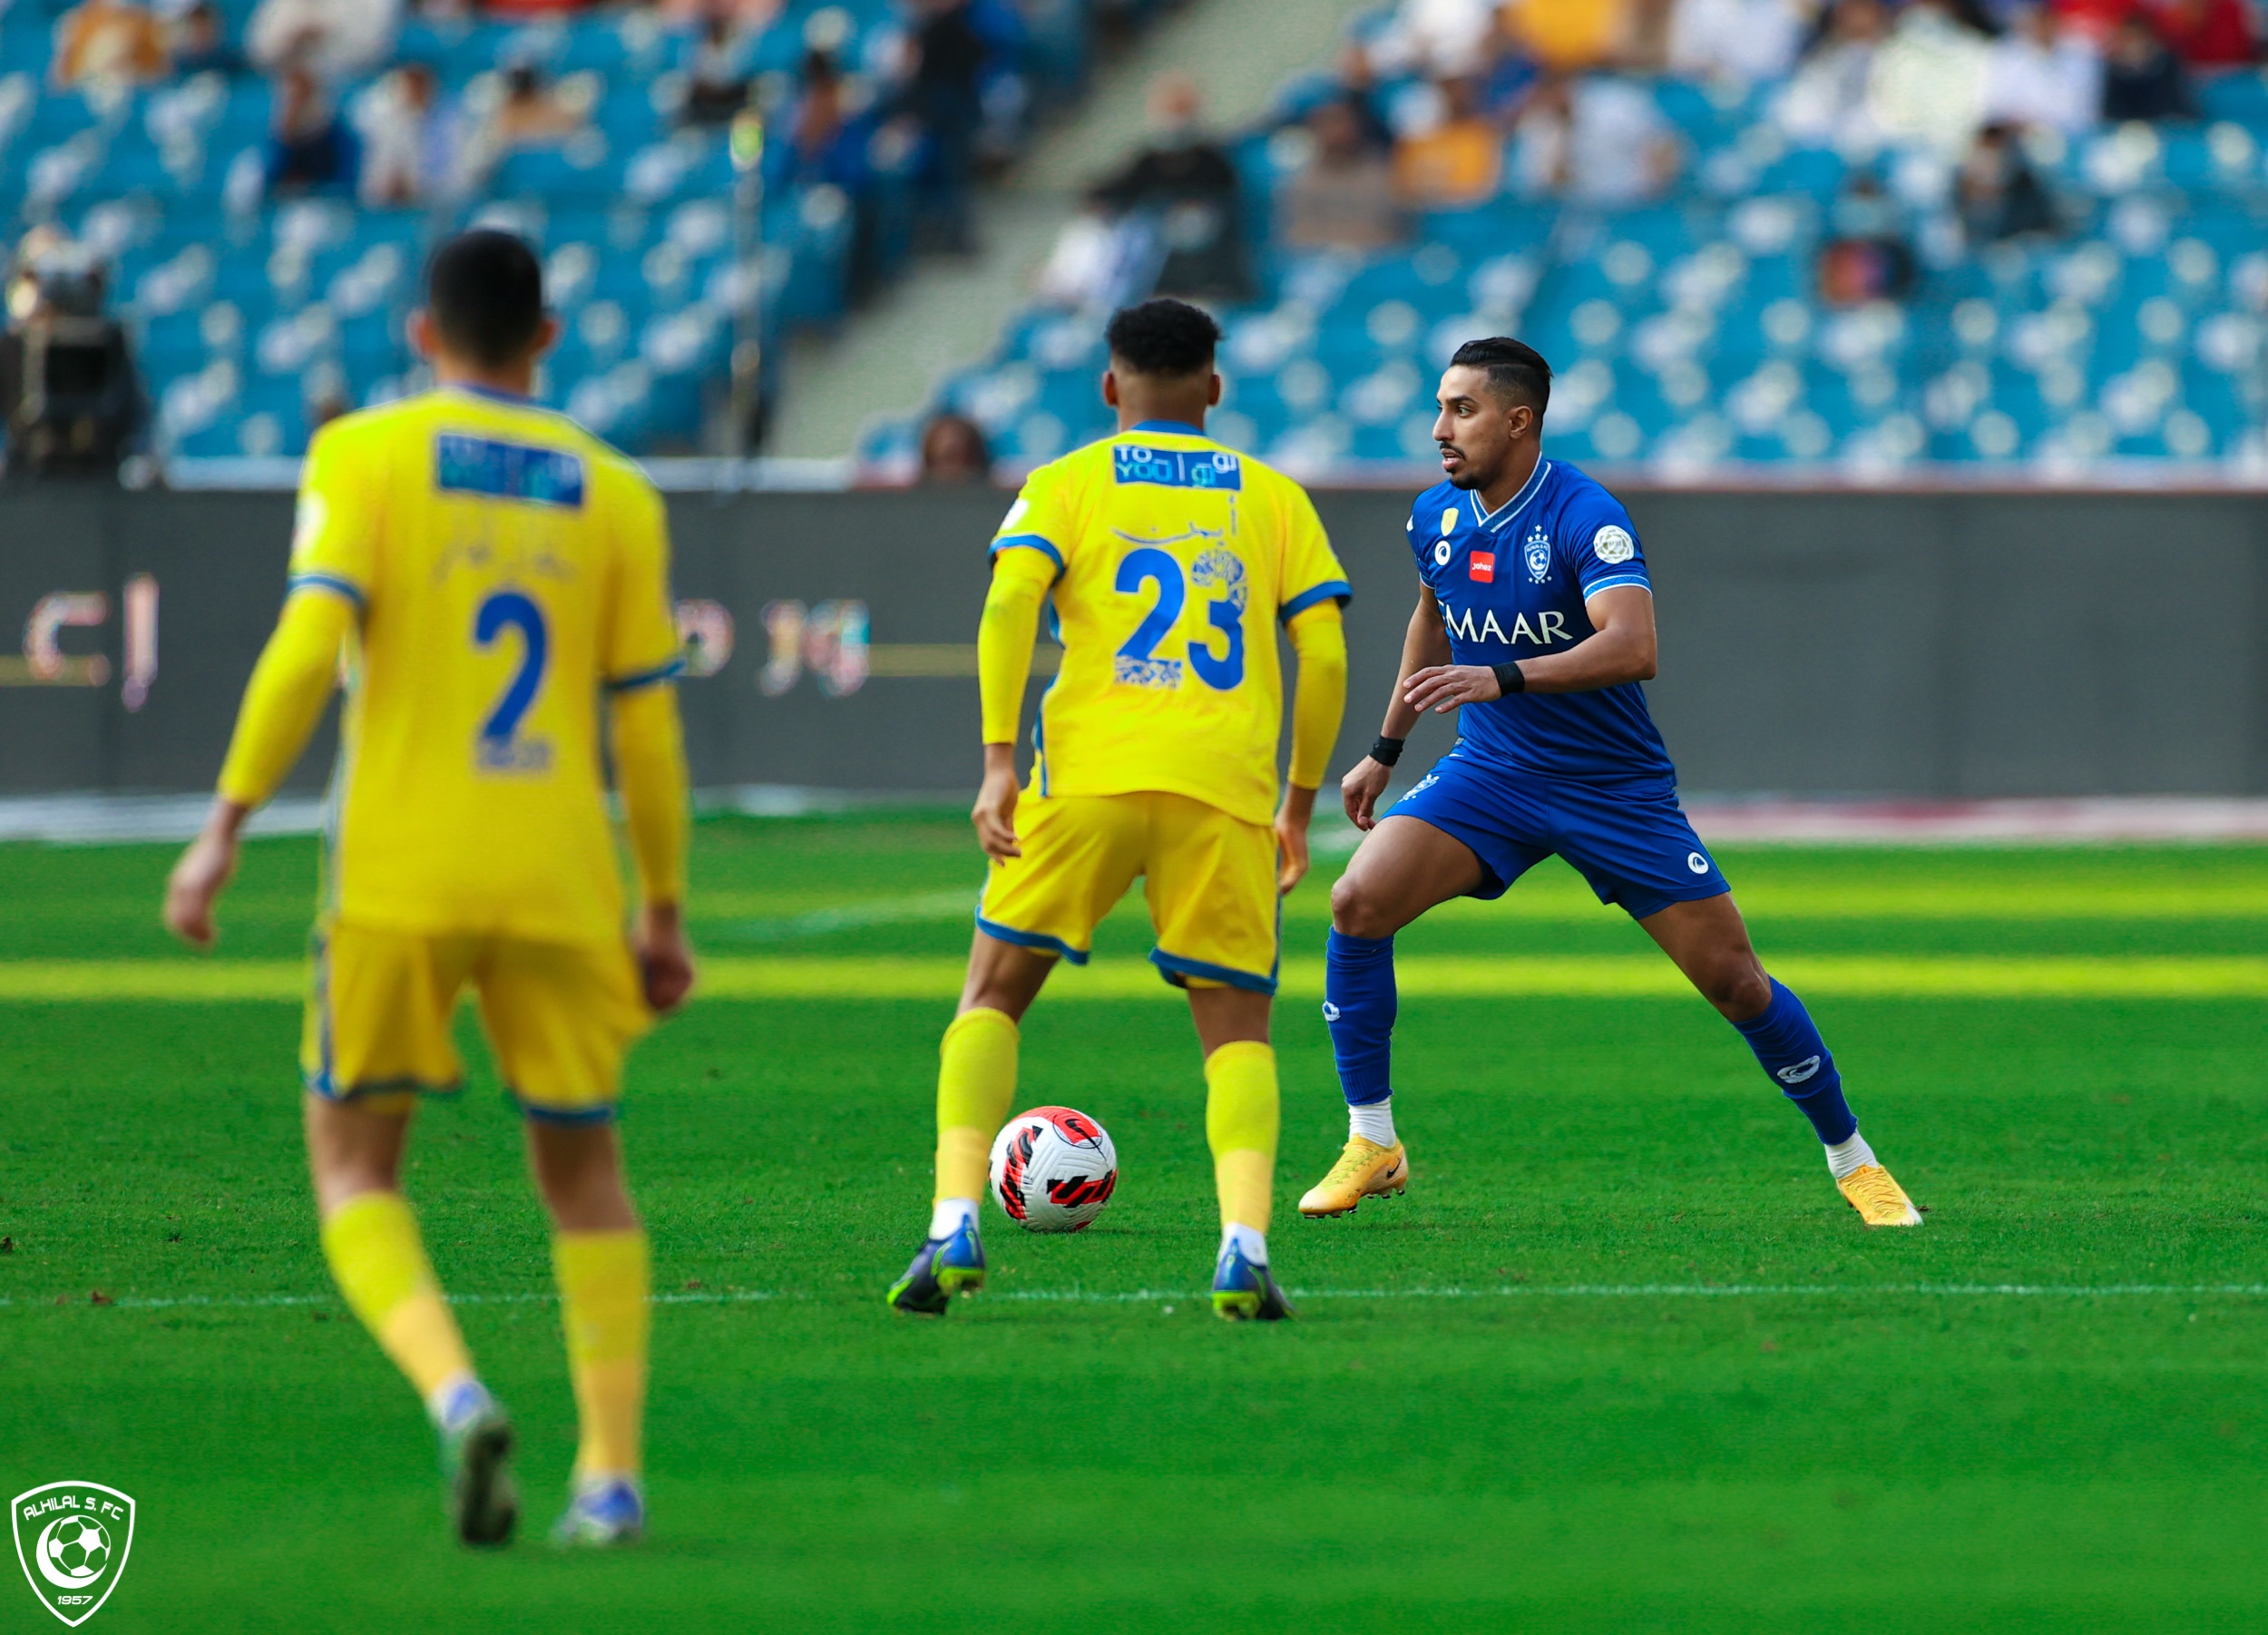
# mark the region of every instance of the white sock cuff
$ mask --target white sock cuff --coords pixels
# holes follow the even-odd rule
[[[1237,1248],[1247,1261],[1257,1266],[1265,1266],[1269,1262],[1265,1233],[1245,1225],[1233,1223],[1224,1228],[1220,1252],[1225,1255],[1232,1247]]]
[[[1348,1107],[1350,1135],[1362,1137],[1383,1147],[1391,1148],[1396,1144],[1392,1108],[1393,1100],[1390,1095],[1379,1101],[1369,1103],[1350,1103]]]
[[[1863,1137],[1854,1129],[1853,1134],[1843,1142],[1825,1146],[1823,1150],[1831,1175],[1838,1181],[1846,1179],[1859,1168],[1877,1162],[1874,1153]]]
[[[979,1206],[976,1199],[964,1198],[947,1198],[935,1200],[928,1237],[934,1239],[951,1237],[965,1222],[973,1229],[977,1221]]]

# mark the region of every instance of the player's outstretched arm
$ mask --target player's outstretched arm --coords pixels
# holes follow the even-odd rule
[[[971,816],[982,850],[995,861],[1022,856],[1013,823],[1020,793],[1013,757],[1041,605],[1058,571],[1052,560],[1033,548],[1013,547],[996,552],[992,583],[980,624],[978,651],[984,764],[983,781]]]
[[[1422,586],[1419,599],[1407,628],[1400,664],[1380,736],[1396,741],[1405,739],[1422,713],[1404,698],[1405,686],[1412,676],[1427,667],[1442,664],[1450,655],[1448,636],[1434,592],[1430,586]],[[1391,783],[1392,766],[1367,755],[1342,780],[1342,798],[1348,819],[1359,829],[1366,831],[1375,826],[1375,806]]]
[[[1651,680],[1657,672],[1657,646],[1651,592],[1642,586],[1624,585],[1601,591],[1585,602],[1596,633],[1563,651],[1522,660],[1506,667],[1437,664],[1407,676],[1403,692],[1413,714],[1429,710],[1442,714],[1468,703],[1490,701],[1503,696],[1505,689],[1498,669],[1517,670],[1513,690],[1538,692],[1581,692]]]
[[[292,592],[248,686],[220,781],[219,793],[202,832],[180,859],[169,880],[162,917],[171,931],[195,947],[208,948],[214,940],[213,906],[235,869],[240,828],[251,811],[269,798],[298,759],[321,715],[334,684],[341,646],[354,623],[354,604],[331,590],[309,586]]]
[[[1324,778],[1344,713],[1347,659],[1341,607],[1335,600],[1328,600],[1295,614],[1287,626],[1298,664],[1293,710],[1293,739],[1287,788],[1275,827],[1280,852],[1279,891],[1288,895],[1310,867],[1308,836],[1316,793]]]
[[[674,686],[663,681],[611,695],[611,732],[616,772],[640,896],[640,910],[634,937],[647,1003],[658,1014],[675,1010],[689,995],[695,981],[694,960],[682,919],[689,824],[689,779]]]

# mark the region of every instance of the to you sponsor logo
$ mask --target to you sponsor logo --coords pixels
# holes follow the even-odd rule
[[[82,1624],[104,1604],[122,1576],[132,1545],[136,1508],[133,1499],[113,1488],[85,1481],[62,1481],[37,1487],[17,1495],[10,1504],[16,1553],[33,1591],[58,1619],[72,1628]]]

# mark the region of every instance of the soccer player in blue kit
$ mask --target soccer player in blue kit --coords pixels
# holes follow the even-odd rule
[[[1540,441],[1551,369],[1531,347],[1499,337],[1461,346],[1441,380],[1434,435],[1446,480],[1418,496],[1407,526],[1422,583],[1381,737],[1341,785],[1349,818],[1367,834],[1333,892],[1325,1012],[1350,1114],[1350,1138],[1338,1162],[1299,1205],[1307,1217],[1344,1215],[1367,1197],[1403,1193],[1409,1181],[1408,1154],[1393,1131],[1389,1062],[1397,1006],[1393,936],[1435,905],[1461,895],[1494,899],[1542,858],[1557,853],[1584,876],[1602,902],[1620,905],[1746,1040],[1770,1078],[1813,1124],[1838,1188],[1869,1227],[1918,1227],[1921,1217],[1858,1132],[1833,1057],[1800,1000],[1763,969],[1724,878],[1677,805],[1675,774],[1639,686],[1657,670],[1652,591],[1634,526],[1620,503],[1573,465],[1543,458]],[[1459,711],[1460,740],[1382,819],[1374,815],[1409,730],[1425,710]]]

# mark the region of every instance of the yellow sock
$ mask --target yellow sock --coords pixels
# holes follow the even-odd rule
[[[1241,1225],[1265,1234],[1271,1221],[1273,1172],[1281,1120],[1276,1056],[1271,1045],[1255,1041],[1237,1041],[1220,1046],[1205,1062],[1207,1083],[1207,1133],[1215,1161],[1222,1225]]]
[[[935,1164],[935,1199],[982,1199],[987,1184],[990,1146],[1010,1112],[1017,1084],[1019,1025],[1002,1011],[978,1007],[958,1016],[943,1035],[937,1097],[938,1140]]]
[[[426,1258],[414,1216],[400,1193],[373,1190],[350,1199],[321,1224],[321,1244],[337,1284],[351,1309],[428,1403],[443,1382],[471,1372],[471,1359]]]
[[[648,1371],[650,1268],[648,1237],[641,1229],[558,1234],[552,1239],[554,1267],[581,1434],[575,1470],[579,1478],[601,1474],[635,1476],[641,1469],[641,1426]]]

